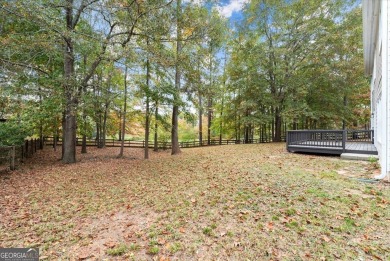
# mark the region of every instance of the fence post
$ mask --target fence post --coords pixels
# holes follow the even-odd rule
[[[342,135],[342,139],[343,153],[345,152],[346,144],[346,139],[347,131],[345,130],[343,130]]]
[[[10,158],[10,170],[13,170],[11,171],[15,170],[15,146],[12,146]]]

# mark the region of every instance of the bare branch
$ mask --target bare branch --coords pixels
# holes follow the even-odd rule
[[[76,15],[74,17],[72,25],[72,29],[74,29],[78,22],[80,18],[81,14],[86,8],[94,3],[100,1],[98,0],[93,0],[89,2],[85,2],[85,0],[83,0],[80,6],[77,11]]]
[[[3,59],[4,58],[0,58],[0,61],[6,64],[10,64],[11,65],[20,67],[24,68],[28,68],[44,74],[46,75],[50,75],[50,72],[48,72],[38,67],[34,66],[33,66],[30,64],[26,64]]]

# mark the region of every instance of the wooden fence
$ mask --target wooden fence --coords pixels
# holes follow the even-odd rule
[[[42,148],[43,144],[41,144],[41,139],[31,139],[29,140],[25,140],[24,144],[19,146],[0,146],[0,170],[14,170],[27,158],[32,157],[36,153],[38,149]]]
[[[19,146],[0,146],[0,170],[15,170],[25,159],[33,156],[36,152],[38,150],[44,146],[62,146],[62,138],[57,138],[57,142],[53,137],[44,137],[43,141],[36,139],[25,140],[24,144]],[[271,138],[267,136],[263,136],[258,139],[251,139],[247,140],[243,139],[222,139],[224,140],[214,139],[210,140],[210,145],[206,139],[202,142],[197,140],[193,141],[187,141],[179,142],[179,146],[182,148],[193,148],[205,146],[230,145],[237,144],[255,144],[272,142]],[[125,140],[124,145],[125,147],[140,148],[145,148],[145,141]],[[113,139],[105,139],[105,147],[121,147],[121,141]],[[172,148],[171,142],[165,141],[158,141],[158,149],[166,150]],[[94,139],[91,139],[86,142],[87,146],[98,146],[98,141]],[[80,137],[77,141],[77,146],[82,146],[82,140]],[[154,142],[149,142],[149,148],[154,148]],[[283,141],[284,137],[282,137]]]
[[[251,139],[247,140],[241,139],[237,140],[233,139],[222,139],[224,140],[214,139],[210,140],[210,145],[206,139],[201,142],[197,140],[193,141],[187,141],[179,142],[179,146],[182,148],[192,148],[206,146],[226,145],[239,144],[252,144],[267,143],[273,141],[267,137],[263,137],[262,139]],[[145,148],[145,141],[141,140],[124,140],[124,147],[141,148]],[[53,137],[44,137],[44,144],[51,146],[58,145],[58,146],[62,145],[62,139],[58,137],[56,143]],[[121,141],[113,139],[105,139],[105,147],[121,147]],[[171,142],[165,141],[158,141],[158,149],[166,150],[172,148]],[[98,146],[98,141],[95,139],[90,139],[86,141],[86,146]],[[82,139],[78,137],[77,142],[77,146],[82,146]],[[152,140],[149,144],[149,148],[154,148],[154,143]]]

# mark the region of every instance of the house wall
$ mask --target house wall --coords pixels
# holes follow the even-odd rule
[[[390,156],[390,110],[389,102],[390,100],[390,92],[388,86],[390,82],[390,61],[389,57],[390,51],[390,20],[388,16],[390,13],[390,5],[389,1],[379,1],[381,2],[378,32],[375,50],[371,84],[371,110],[373,114],[371,125],[375,132],[375,145],[379,154],[381,169],[381,179],[387,175],[389,178],[390,162],[389,158]]]
[[[382,16],[383,23],[386,24],[386,28],[384,30],[385,37],[383,37],[386,41],[386,53],[383,53],[383,64],[386,64],[385,68],[383,68],[383,73],[386,77],[386,81],[382,83],[382,90],[386,90],[383,92],[386,96],[385,104],[386,116],[386,133],[384,134],[386,138],[386,155],[383,161],[384,161],[382,166],[386,166],[386,168],[382,167],[382,174],[387,176],[390,181],[390,173],[389,175],[390,167],[390,104],[389,106],[390,98],[390,91],[389,87],[390,79],[390,61],[389,57],[390,53],[390,20],[389,16],[390,12],[390,5],[389,1],[382,1],[383,10],[386,10]]]

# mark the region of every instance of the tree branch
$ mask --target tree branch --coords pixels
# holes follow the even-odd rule
[[[12,65],[24,68],[28,68],[42,73],[49,76],[50,74],[50,72],[48,72],[38,67],[36,67],[30,64],[26,64],[18,62],[11,61],[0,58],[0,62],[1,62]]]
[[[93,0],[90,2],[86,3],[85,0],[82,0],[82,2],[80,6],[77,11],[76,15],[74,17],[72,25],[72,29],[75,29],[75,27],[77,24],[80,18],[81,14],[84,10],[86,8],[94,3],[98,1],[99,0]]]

